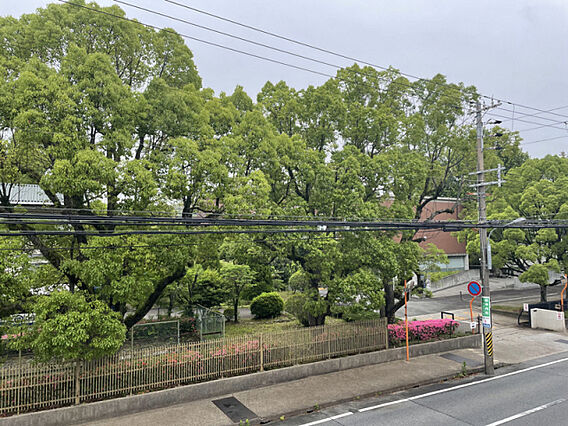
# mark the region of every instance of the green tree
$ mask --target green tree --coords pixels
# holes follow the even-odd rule
[[[234,310],[234,322],[238,322],[238,310],[242,294],[251,284],[254,278],[254,274],[253,273],[248,265],[240,265],[227,262],[223,262],[221,268],[220,273],[226,287],[227,288],[228,298]]]
[[[544,158],[527,160],[519,167],[511,169],[505,178],[506,182],[502,188],[496,188],[488,204],[488,220],[510,221],[519,217],[544,220],[566,219],[568,214],[568,196],[565,190],[568,180],[567,168],[568,159],[550,155]],[[505,268],[520,276],[521,281],[539,284],[541,288],[541,300],[546,301],[547,286],[555,282],[549,278],[548,271],[559,272],[568,268],[568,258],[566,254],[568,247],[565,229],[544,228],[540,229],[498,229],[491,233],[492,262],[495,270]],[[479,239],[473,232],[467,233],[468,252],[474,256],[479,255]]]
[[[175,291],[178,303],[180,303],[185,314],[189,316],[193,316],[193,308],[198,304],[210,308],[219,306],[227,299],[227,290],[219,271],[212,269],[204,269],[202,265],[196,264],[187,270],[186,274],[177,284]]]
[[[223,173],[203,168],[209,158],[219,161],[209,142],[215,134],[206,109],[207,96],[200,90],[201,82],[192,59],[192,54],[180,37],[170,31],[155,31],[136,24],[73,6],[52,4],[28,16],[1,19],[0,61],[2,65],[0,91],[3,95],[0,104],[0,126],[4,137],[0,146],[0,203],[2,211],[14,211],[10,196],[15,184],[36,184],[46,193],[56,213],[80,213],[96,220],[98,215],[110,216],[148,210],[171,211],[180,202],[189,214],[207,207],[196,199],[208,200],[215,189],[203,190],[207,186],[221,185]],[[48,263],[37,267],[37,276],[44,278],[56,289],[82,295],[88,303],[104,303],[129,328],[142,318],[170,285],[183,278],[196,257],[195,241],[188,237],[165,237],[138,236],[118,237],[110,243],[108,237],[120,229],[113,225],[95,224],[91,226],[73,225],[76,236],[42,237],[29,234],[26,245],[41,253]],[[88,6],[123,17],[124,13],[119,7],[101,8],[93,3]],[[12,225],[11,229],[33,231],[40,227],[31,225]],[[86,231],[96,235],[78,235]],[[91,246],[102,248],[85,250]]]
[[[121,322],[118,314],[111,311],[107,305],[97,300],[88,300],[89,296],[80,292],[56,291],[47,296],[40,296],[34,305],[35,320],[33,326],[24,331],[19,327],[13,330],[20,336],[12,343],[15,348],[31,348],[39,361],[48,361],[52,360],[67,361],[88,360],[117,352],[125,340],[126,328]]]

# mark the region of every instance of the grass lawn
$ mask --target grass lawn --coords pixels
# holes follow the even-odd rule
[[[274,319],[265,319],[261,320],[251,319],[243,319],[239,320],[239,323],[230,322],[226,322],[225,327],[225,333],[226,337],[241,336],[241,335],[261,333],[270,333],[300,329],[304,327],[292,315],[285,313],[284,314]],[[344,321],[340,319],[330,317],[326,317],[325,325],[330,325],[344,323]]]

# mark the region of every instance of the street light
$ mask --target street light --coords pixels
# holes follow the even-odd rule
[[[492,269],[492,261],[491,240],[491,234],[498,228],[493,228],[489,233],[487,243],[487,267],[489,271]],[[520,217],[502,226],[505,228],[513,224],[519,223],[524,221],[526,220],[524,217]]]

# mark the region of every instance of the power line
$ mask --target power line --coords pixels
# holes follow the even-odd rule
[[[305,71],[332,78],[337,78],[332,75],[300,66],[295,65],[230,47],[173,31],[114,14],[82,5],[77,4],[66,0],[59,0],[60,2],[77,7],[90,10],[99,13],[131,22],[140,25],[178,35],[188,39],[196,41],[238,53],[244,54],[259,59]],[[158,12],[144,8],[119,0],[114,1],[152,13],[167,17],[216,32],[269,48],[273,47],[227,33],[196,24]],[[462,93],[462,91],[451,85],[417,77],[406,73],[398,72],[408,77],[443,85],[448,87],[452,87]],[[306,59],[313,60],[313,58],[309,58],[303,55],[299,55],[285,50],[276,48],[279,51]],[[339,65],[328,63],[324,61],[314,60],[316,62],[322,63],[329,66],[340,68]],[[388,68],[361,61],[362,62],[381,69],[388,69]],[[392,84],[403,84],[399,82],[391,81]],[[502,116],[492,113],[494,115],[504,118],[509,118]],[[533,124],[541,124],[539,123],[524,121]],[[345,57],[349,59],[357,60],[355,58]],[[550,125],[549,127],[561,129]],[[405,87],[411,87],[406,84]],[[512,104],[508,100],[507,103]]]
[[[112,237],[132,235],[193,235],[216,234],[270,234],[311,233],[357,232],[392,231],[398,229],[387,227],[383,228],[377,227],[366,227],[353,229],[343,228],[319,229],[244,229],[214,230],[208,229],[204,230],[186,231],[161,230],[125,231],[120,231],[104,233],[100,233],[89,231],[72,231],[50,230],[26,230],[7,232],[0,231],[0,236],[5,237],[45,236],[80,236],[105,237]],[[455,222],[450,224],[445,224],[444,227],[449,226],[453,230],[455,226]]]
[[[335,76],[329,74],[277,60],[252,53],[220,44],[166,29],[122,16],[114,14],[82,5],[77,4],[67,0],[57,0],[60,2],[73,6],[93,11],[104,15],[113,17],[160,31],[162,31],[201,43],[220,48],[226,50],[245,55],[273,63],[327,77],[333,78]]]
[[[528,117],[533,117],[537,119],[542,120],[550,121],[556,124],[566,124],[568,121],[566,120],[562,120],[554,119],[546,117],[541,117],[536,114],[540,114],[542,113],[537,113],[535,114],[529,114],[521,115],[520,119],[521,118]],[[513,113],[514,115],[514,111],[509,109],[500,107],[496,107],[495,109],[503,111]],[[515,118],[507,119],[508,120],[519,120],[519,116]]]
[[[518,119],[519,118],[531,117],[540,118],[545,118],[543,117],[538,117],[539,114],[544,114],[541,112],[537,112],[533,114],[521,114],[521,115],[517,117],[513,117],[502,120],[505,121],[514,121]],[[545,111],[547,113],[554,111],[568,108],[568,104],[563,106],[554,108]],[[505,110],[514,114],[515,110],[508,110],[501,108],[499,108]],[[560,121],[558,122],[562,122],[564,121]]]
[[[555,140],[568,138],[568,135],[564,136],[553,137],[539,140],[538,140],[526,142],[521,142],[520,145],[526,145],[539,143],[549,141]]]
[[[541,123],[536,122],[527,120],[520,119],[516,119],[516,121],[518,121],[531,124],[540,125],[551,128],[555,129],[566,130],[568,130],[564,128],[555,126],[552,124],[544,125]],[[493,112],[489,112],[486,114],[493,116],[501,118],[506,118],[508,117]]]
[[[335,68],[342,68],[341,65],[331,63],[306,56],[293,52],[273,46],[242,37],[206,26],[160,12],[137,5],[121,0],[113,0],[114,2],[163,17],[190,25],[201,29],[215,33],[251,44],[283,53],[289,55],[320,64]]]
[[[388,70],[389,68],[334,51],[320,47],[269,31],[228,18],[172,0],[164,0],[164,1],[195,12],[202,14],[245,28],[286,41],[338,57],[371,66],[371,67]],[[563,117],[568,119],[568,115],[560,114],[533,107],[528,106],[510,101],[499,99],[491,96],[480,94],[480,96],[493,101],[497,101],[520,107]],[[438,85],[450,86],[447,84],[434,81],[430,79],[424,78],[408,73],[399,71],[401,75],[418,80],[431,82]]]
[[[413,89],[412,84],[391,80],[381,76],[374,76],[363,71],[359,71],[345,68],[341,65],[332,63],[296,53],[288,50],[279,48],[274,46],[259,42],[230,33],[199,24],[180,18],[172,16],[167,14],[130,3],[123,0],[113,0],[114,2],[153,14],[190,25],[202,29],[258,46],[296,57],[316,63],[339,69],[344,69],[351,73],[369,77],[376,77],[380,80],[387,82],[391,84]],[[418,79],[432,82],[438,85],[442,85],[457,90],[462,94],[465,94],[460,90],[450,84],[444,84],[427,79]],[[347,82],[347,80],[334,76],[330,77],[338,79],[336,80]],[[377,66],[375,67],[385,70],[389,70],[389,68]],[[450,95],[444,94],[442,95],[451,99]],[[397,70],[398,74],[403,75]],[[459,100],[457,97],[453,100]]]
[[[518,129],[517,132],[525,132],[532,131],[540,129],[547,127],[550,128],[550,125],[546,124],[540,126],[524,129]],[[562,129],[559,128],[558,130],[562,130],[564,131],[568,130],[568,128]]]
[[[353,232],[396,231],[428,229],[440,229],[446,231],[456,231],[473,228],[497,228],[510,227],[527,229],[556,228],[568,228],[568,221],[560,220],[541,220],[528,223],[516,224],[512,226],[502,221],[498,222],[471,223],[456,221],[420,222],[407,224],[385,223],[378,222],[372,225],[361,227],[352,227],[348,225],[340,225],[336,228],[318,227],[316,229],[308,228],[254,229],[212,229],[185,231],[165,230],[140,230],[134,231],[122,230],[114,232],[98,232],[78,230],[71,231],[55,230],[24,230],[4,232],[0,231],[0,236],[9,237],[40,236],[78,236],[113,237],[131,235],[191,235],[214,234],[261,234],[320,233]]]
[[[86,6],[77,4],[66,0],[59,0],[60,2],[117,18],[158,30],[164,31],[181,36],[188,39],[196,41],[227,50],[243,54],[263,60],[324,76],[332,78],[338,78],[326,73],[295,65],[249,52],[205,40],[195,37],[158,27],[154,25],[135,20]],[[451,88],[458,91],[463,95],[463,91],[454,85],[447,83],[437,82],[431,79],[422,78],[414,75],[397,71],[401,75],[422,81],[426,81],[438,85]],[[151,13],[156,13],[162,16],[166,16],[175,20],[180,19],[165,14],[136,6],[130,6],[145,10]],[[359,62],[388,71],[389,68],[377,65],[364,61]],[[390,81],[391,84],[396,84],[411,87],[410,85],[395,81]],[[348,59],[357,61],[357,59],[349,57],[345,55],[337,54]],[[327,65],[341,68],[340,66],[324,62]],[[112,0],[119,3],[128,4],[121,0]],[[492,99],[494,98],[480,94],[483,98]],[[299,56],[293,52],[285,51],[295,56]],[[230,34],[211,29],[213,31],[221,33]],[[186,6],[178,3],[174,3],[180,6]],[[504,102],[512,104],[509,100]],[[274,48],[266,45],[263,47]],[[201,26],[205,29],[210,27]],[[257,43],[250,40],[246,39],[250,42]],[[278,50],[283,51],[283,48]],[[321,50],[326,52],[326,49]]]

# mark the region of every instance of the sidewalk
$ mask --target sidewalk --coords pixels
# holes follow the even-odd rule
[[[260,419],[276,421],[284,414],[287,418],[291,415],[303,413],[339,402],[382,393],[387,393],[428,383],[433,383],[454,377],[460,374],[464,360],[468,369],[475,368],[479,369],[483,364],[483,351],[476,349],[463,349],[447,353],[417,357],[408,361],[396,361],[316,376],[290,382],[218,397],[213,400],[233,396]],[[567,336],[563,334],[536,330],[518,328],[512,325],[510,318],[496,316],[494,333],[496,364],[512,364],[568,350]],[[137,424],[137,426],[153,425],[227,425],[234,424],[211,400],[207,399],[156,410],[152,410],[116,418],[87,423],[92,426]]]

